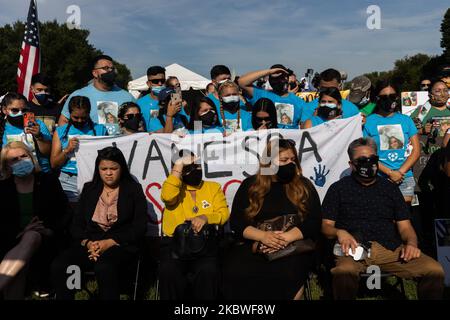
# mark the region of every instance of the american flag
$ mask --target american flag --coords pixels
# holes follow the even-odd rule
[[[38,20],[36,2],[31,0],[28,13],[27,22],[25,26],[24,38],[23,39],[19,61],[17,74],[18,92],[21,93],[31,101],[32,97],[30,90],[31,80],[32,76],[40,71],[40,48],[39,50],[40,41],[39,37]]]

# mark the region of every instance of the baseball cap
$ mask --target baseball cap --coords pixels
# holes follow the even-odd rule
[[[160,101],[164,101],[173,93],[175,93],[175,90],[171,88],[165,88],[161,90],[158,95],[158,100]]]
[[[350,93],[347,99],[353,103],[357,103],[361,101],[361,100],[367,93],[371,87],[371,83],[370,79],[365,76],[359,76],[354,78],[351,82],[350,87]]]

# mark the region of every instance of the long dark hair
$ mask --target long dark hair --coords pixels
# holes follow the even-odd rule
[[[252,110],[252,125],[255,130],[259,129],[258,128],[258,125],[256,119],[256,114],[261,111],[266,112],[268,113],[271,121],[271,128],[276,128],[278,127],[278,123],[277,118],[276,109],[274,104],[273,101],[267,98],[260,98],[260,99],[256,101]]]
[[[74,110],[75,109],[80,109],[85,111],[88,115],[87,123],[94,134],[96,137],[96,133],[92,119],[90,117],[91,106],[89,98],[88,98],[84,96],[75,96],[70,99],[68,106],[68,108],[70,115]],[[65,131],[63,135],[60,139],[62,140],[66,138],[70,129],[71,125],[72,127],[72,122],[70,118],[69,121]]]
[[[91,187],[96,188],[94,187],[99,187],[103,185],[103,181],[101,179],[99,171],[99,165],[102,160],[106,160],[111,161],[118,163],[121,168],[120,183],[124,181],[130,181],[134,182],[135,181],[132,177],[130,173],[129,169],[124,156],[120,149],[114,146],[110,146],[103,149],[99,150],[95,163],[95,169],[92,181],[91,182]]]
[[[216,113],[217,117],[217,119],[215,123],[213,123],[213,126],[220,126],[220,123],[218,119],[218,112],[215,104],[210,98],[206,97],[201,97],[191,110],[190,115],[190,119],[188,124],[187,129],[192,130],[194,130],[194,122],[196,121],[200,121],[200,118],[198,114],[198,110],[200,109],[200,105],[201,103],[205,103],[209,105]]]
[[[307,214],[306,202],[310,194],[309,190],[303,179],[302,170],[295,144],[293,141],[284,139],[279,139],[278,142],[279,153],[290,149],[295,156],[295,164],[297,168],[297,172],[292,181],[284,186],[285,191],[288,198],[297,208],[299,216],[303,221]],[[269,160],[265,163],[261,162],[260,167],[256,175],[254,183],[250,187],[248,191],[249,205],[245,210],[245,215],[248,220],[253,220],[259,213],[262,207],[265,197],[270,190],[273,176],[262,174],[262,168],[267,168],[271,165]],[[264,154],[270,157],[275,150],[273,144],[277,141],[273,140],[267,144],[267,148]]]

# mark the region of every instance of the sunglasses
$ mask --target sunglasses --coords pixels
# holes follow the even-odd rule
[[[264,122],[269,123],[271,122],[271,118],[269,117],[256,117],[256,120],[259,122],[266,121]]]
[[[22,111],[24,113],[28,112],[30,110],[26,108],[22,109],[18,108],[10,108],[12,109],[8,109],[13,113],[16,114]]]
[[[395,100],[399,97],[395,94],[390,94],[388,95],[380,95],[378,96],[380,100],[381,99],[388,99],[388,98],[392,100]]]
[[[360,157],[353,160],[354,163],[357,164],[361,165],[364,164],[374,164],[378,163],[379,159],[380,158],[376,155],[373,155],[369,157]]]
[[[128,114],[124,116],[126,116],[128,120],[134,119],[135,118],[141,120],[142,118],[142,113],[138,113],[134,114]]]
[[[188,165],[183,168],[183,172],[182,175],[184,176],[189,174],[195,170],[201,170],[201,165],[199,164],[193,163],[189,165]]]
[[[161,79],[162,78],[158,79],[154,79],[148,80],[153,84],[163,84],[165,81],[165,79]]]

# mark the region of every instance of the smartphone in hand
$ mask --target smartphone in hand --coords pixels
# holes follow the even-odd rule
[[[180,86],[175,88],[175,93],[172,93],[171,96],[171,100],[172,104],[181,103],[182,101],[182,94]]]
[[[24,128],[31,127],[37,125],[35,118],[35,116],[33,112],[25,112],[24,115],[23,120],[24,118]]]

